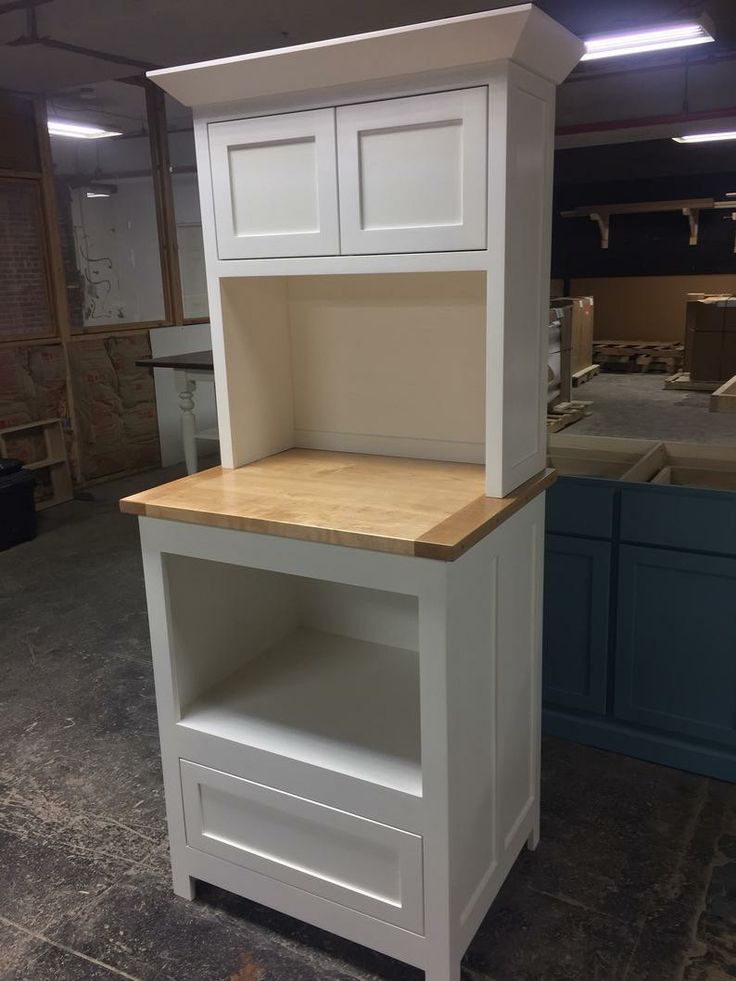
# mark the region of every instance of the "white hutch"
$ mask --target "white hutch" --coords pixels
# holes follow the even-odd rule
[[[191,899],[198,878],[225,888],[423,968],[429,981],[459,981],[461,958],[522,846],[539,835],[540,639],[545,472],[546,334],[555,89],[583,52],[579,41],[529,3],[516,7],[150,73],[155,82],[194,112],[223,466],[128,498],[122,510],[140,515],[175,892]]]

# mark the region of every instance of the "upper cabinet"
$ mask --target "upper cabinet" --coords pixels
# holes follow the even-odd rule
[[[338,158],[341,242],[343,254],[356,254],[469,250],[486,249],[487,88],[475,88],[340,107],[336,115]]]
[[[220,259],[473,250],[486,248],[487,88],[476,88],[339,107],[209,124],[209,137],[218,255]]]
[[[339,244],[334,109],[322,109],[209,124],[209,138],[217,246],[219,259],[245,259],[271,257],[329,255],[339,253]]]

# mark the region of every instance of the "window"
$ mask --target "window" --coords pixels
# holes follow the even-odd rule
[[[198,189],[192,115],[191,111],[166,95],[165,104],[170,167],[178,248],[184,319],[200,319],[208,317],[208,308],[202,228]]]
[[[51,135],[51,147],[58,192],[59,214],[72,328],[76,332],[136,323],[165,322],[166,316],[145,94],[142,86],[123,81],[110,81],[65,91],[48,99],[48,119],[118,131],[121,135],[97,139],[83,139]]]

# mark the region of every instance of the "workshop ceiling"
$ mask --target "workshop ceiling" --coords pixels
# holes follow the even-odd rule
[[[71,99],[98,83],[142,73],[144,66],[169,66],[415,22],[514,4],[497,0],[376,0],[367,3],[346,3],[342,0],[272,0],[268,4],[221,0],[0,0],[0,88],[18,92],[54,94],[71,90]],[[640,116],[656,121],[656,117],[736,108],[736,1],[727,0],[538,0],[538,5],[581,37],[696,15],[706,8],[715,22],[717,43],[706,47],[641,56],[621,62],[589,63],[581,66],[561,89],[557,121],[564,127],[597,125],[602,121]],[[639,139],[668,134],[659,130],[639,134],[631,126],[622,138]],[[568,146],[587,137],[575,132],[566,138]],[[59,42],[88,52],[57,47]],[[35,25],[29,17],[27,3],[31,3]],[[646,77],[638,71],[646,66]]]

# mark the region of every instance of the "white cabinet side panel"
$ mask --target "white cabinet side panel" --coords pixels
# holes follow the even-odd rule
[[[511,64],[508,78],[491,82],[490,97],[491,112],[489,225],[497,239],[490,244],[487,368],[487,494],[503,497],[544,467],[546,428],[546,308],[549,284],[554,88]],[[493,188],[497,188],[498,200],[494,200]]]
[[[238,467],[293,446],[293,404],[290,347],[285,282],[278,278],[220,280],[221,318],[228,405],[229,409],[230,463],[223,452],[223,465]]]
[[[511,847],[518,829],[538,801],[539,714],[541,585],[543,569],[544,494],[540,496],[506,524],[506,528],[515,533],[504,542],[499,569],[496,690],[496,763],[498,802],[498,829],[500,849],[504,851]]]

